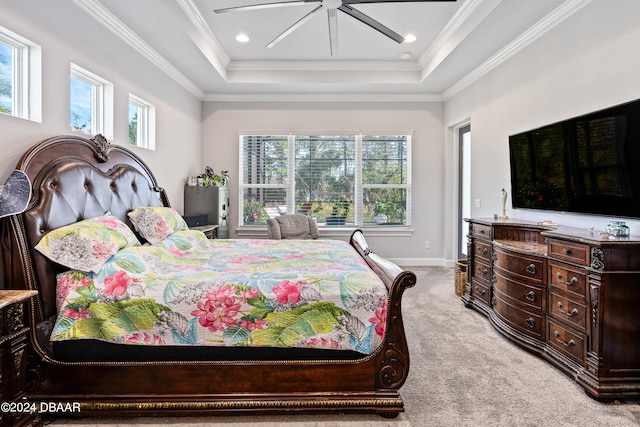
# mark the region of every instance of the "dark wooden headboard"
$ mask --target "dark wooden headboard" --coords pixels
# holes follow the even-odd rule
[[[46,233],[53,229],[85,219],[102,215],[109,212],[131,226],[127,213],[139,206],[170,206],[166,195],[145,163],[135,154],[126,148],[110,144],[102,135],[90,139],[80,136],[57,136],[36,144],[23,155],[16,168],[25,172],[32,182],[33,192],[29,205],[24,213],[10,217],[9,232],[3,233],[3,283],[6,288],[31,289],[40,291],[34,313],[36,322],[56,314],[55,296],[55,275],[65,270],[64,267],[50,261],[33,248]]]

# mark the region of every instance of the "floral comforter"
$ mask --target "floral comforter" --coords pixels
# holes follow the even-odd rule
[[[50,340],[94,339],[121,344],[304,347],[351,350],[371,354],[384,337],[387,299],[386,287],[366,263],[348,243],[335,240],[208,240],[200,231],[177,231],[158,244],[123,248],[111,257],[97,274],[72,270],[58,275],[57,301],[58,317]]]

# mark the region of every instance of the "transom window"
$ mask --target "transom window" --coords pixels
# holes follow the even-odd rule
[[[72,131],[90,135],[103,134],[107,139],[111,139],[113,134],[113,84],[97,75],[74,64],[71,64],[70,85],[70,126]]]
[[[302,213],[314,218],[319,225],[334,226],[410,226],[411,172],[410,152],[411,148],[411,136],[406,134],[394,135],[347,135],[240,135],[240,141],[242,174],[240,184],[239,225],[264,225],[269,218],[283,214]]]
[[[128,110],[129,120],[129,143],[136,146],[153,150],[155,149],[155,106],[132,94],[129,94],[129,106]]]
[[[41,123],[41,47],[0,26],[0,113],[6,114],[34,121]]]

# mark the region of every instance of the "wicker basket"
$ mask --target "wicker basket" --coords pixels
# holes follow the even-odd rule
[[[455,262],[455,279],[454,277],[455,285],[455,292],[457,296],[461,296],[465,293],[468,280],[467,269],[467,259],[460,259]]]

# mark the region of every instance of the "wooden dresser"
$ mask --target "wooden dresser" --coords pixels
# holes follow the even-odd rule
[[[565,227],[557,227],[516,220],[468,219],[469,226],[468,243],[468,285],[462,299],[466,306],[485,314],[497,330],[523,347],[541,356],[575,379],[592,397],[603,400],[640,397],[640,236],[615,237],[596,231]]]

